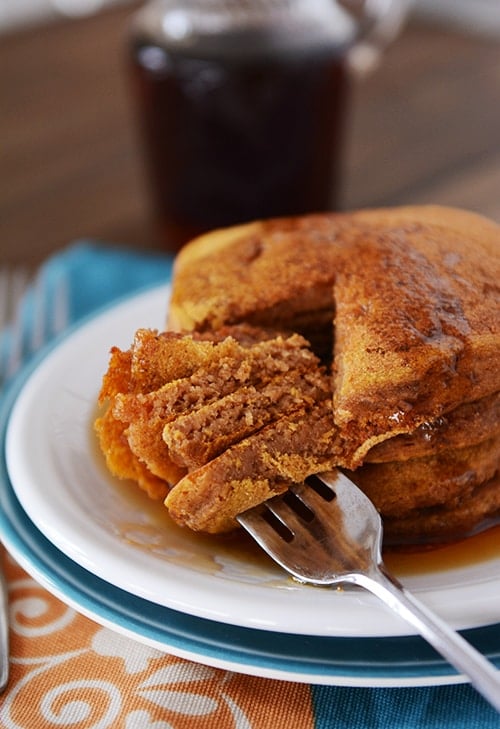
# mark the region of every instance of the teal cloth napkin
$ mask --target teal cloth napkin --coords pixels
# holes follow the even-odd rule
[[[166,255],[150,253],[143,253],[90,241],[77,241],[48,260],[41,269],[39,277],[50,295],[61,278],[67,282],[69,301],[69,318],[71,323],[77,321],[107,304],[115,300],[146,287],[168,281],[171,276],[172,258]]]
[[[122,297],[158,283],[166,282],[171,278],[172,257],[153,253],[141,253],[128,249],[83,240],[76,242],[52,256],[40,269],[24,296],[16,316],[16,329],[22,332],[20,341],[14,336],[10,326],[0,333],[0,372],[11,372],[12,349],[22,355],[25,365],[36,349],[36,340],[46,342],[64,326],[76,323],[97,310]],[[68,310],[62,321],[49,314],[55,309],[56,299],[63,296],[67,299]],[[35,301],[40,304],[40,293],[44,304],[42,313],[35,308]],[[0,395],[2,390],[2,384],[0,380]]]
[[[382,688],[310,686],[315,716],[316,729],[500,729],[500,717],[467,683],[448,686],[408,688]],[[74,323],[113,301],[148,286],[169,281],[173,259],[165,255],[143,254],[120,248],[92,242],[80,241],[54,255],[41,269],[39,279],[50,293],[62,277],[67,280],[70,308],[69,315],[70,323]],[[30,303],[32,294],[27,294],[25,316],[28,323],[33,314]]]

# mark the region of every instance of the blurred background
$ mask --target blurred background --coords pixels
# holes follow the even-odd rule
[[[132,0],[0,0],[0,28],[5,30],[20,26],[42,22],[46,22],[59,16],[68,16],[77,17],[97,12],[109,6],[132,4]],[[464,27],[469,30],[489,34],[500,33],[500,2],[496,0],[413,0],[415,15]]]
[[[126,66],[126,42],[131,14],[142,4],[134,0],[0,0],[0,260],[13,263],[29,260],[34,266],[51,252],[78,238],[92,238],[129,246],[161,248],[154,229]],[[373,206],[432,202],[466,207],[500,220],[500,0],[414,0],[412,12],[402,32],[384,53],[378,67],[355,85],[349,124],[341,207],[345,209]]]

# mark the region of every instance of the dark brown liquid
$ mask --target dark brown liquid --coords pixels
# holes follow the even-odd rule
[[[463,567],[468,567],[486,560],[500,556],[500,524],[472,536],[445,545],[412,551],[402,550],[386,550],[384,554],[384,561],[390,571],[399,576],[404,576],[428,573]]]
[[[165,247],[175,251],[194,235],[215,228],[261,218],[307,213],[336,207],[341,159],[342,134],[346,109],[347,69],[339,53],[315,48],[296,53],[275,53],[257,44],[220,39],[217,50],[190,55],[175,53],[145,38],[137,38],[132,45],[132,63],[149,171]]]

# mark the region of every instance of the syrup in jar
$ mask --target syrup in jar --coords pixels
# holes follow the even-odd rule
[[[186,41],[179,28],[180,17],[176,15],[177,41],[165,31],[169,24],[145,16],[135,26],[130,45],[130,60],[152,193],[165,248],[176,251],[191,237],[208,230],[260,218],[301,214],[337,208],[349,79],[344,43],[333,41],[320,25],[289,22],[284,26],[230,27],[216,33],[200,33]]]

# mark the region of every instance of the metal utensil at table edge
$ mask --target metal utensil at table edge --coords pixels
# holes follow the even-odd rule
[[[30,293],[31,317],[25,316],[26,295],[32,279],[26,269],[11,269],[3,267],[0,270],[0,337],[7,339],[0,342],[0,387],[8,383],[21,367],[26,359],[30,357],[51,339],[60,333],[68,325],[69,311],[69,293],[66,279],[62,274],[54,283],[51,297],[48,293],[42,273],[35,277]],[[8,685],[10,669],[9,615],[8,585],[4,575],[0,568],[0,693],[4,691]]]

